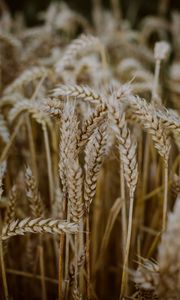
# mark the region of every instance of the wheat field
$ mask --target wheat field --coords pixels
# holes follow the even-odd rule
[[[91,21],[72,9],[66,3],[51,2],[48,8],[36,17],[41,19],[40,25],[27,27],[22,13],[12,16],[4,2],[0,2],[0,299],[5,300],[35,299],[50,300],[112,300],[139,299],[180,300],[180,101],[180,12],[171,10],[170,17],[166,17],[170,1],[157,1],[157,14],[145,16],[133,27],[122,11],[120,1],[111,0],[109,10],[105,9],[100,1],[93,1]]]

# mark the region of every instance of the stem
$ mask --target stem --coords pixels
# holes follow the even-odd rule
[[[69,286],[69,239],[70,241],[69,236],[69,235],[70,234],[66,233],[66,237],[65,252],[65,300],[69,299],[68,298]],[[67,203],[67,221],[70,221],[69,206],[69,200]]]
[[[120,7],[119,0],[111,0],[112,9],[114,16],[117,21],[120,21],[122,18],[122,13],[120,9]]]
[[[124,175],[123,166],[121,162],[120,167],[120,198],[124,199],[123,200],[122,209],[122,231],[123,247],[123,259],[125,256],[125,251],[127,236],[127,213],[126,209],[125,194],[125,184]]]
[[[90,236],[89,238],[90,231],[89,218],[89,214],[87,214],[86,219],[86,277],[87,275],[86,282],[86,288],[87,296],[87,300],[88,300],[92,299],[90,297]]]
[[[50,202],[52,205],[53,201],[53,180],[52,167],[51,156],[49,142],[48,134],[46,125],[44,124],[43,123],[43,128],[44,138],[46,154],[47,163],[48,171],[49,187]]]
[[[1,236],[0,238],[0,254],[1,268],[2,278],[4,291],[5,299],[7,300],[9,299],[8,292],[7,280],[6,276],[6,272],[4,260],[3,248]],[[2,218],[0,214],[0,227],[2,231]]]
[[[39,256],[40,270],[41,278],[42,294],[42,299],[45,300],[47,299],[46,292],[45,276],[44,263],[44,253],[42,245],[40,245],[39,248]]]
[[[5,160],[11,147],[12,143],[13,143],[16,136],[19,132],[19,130],[23,122],[24,118],[24,116],[22,116],[18,121],[18,122],[11,136],[9,141],[4,148],[2,153],[0,159],[1,162]]]
[[[78,234],[75,234],[75,290],[79,289],[78,288]]]
[[[128,226],[127,239],[126,246],[126,250],[125,255],[123,268],[122,281],[121,288],[120,299],[123,299],[123,296],[126,288],[127,282],[127,273],[128,263],[130,248],[131,237],[132,229],[133,212],[134,200],[134,192],[132,191],[130,191],[130,206],[129,211]]]
[[[152,93],[152,99],[153,103],[155,101],[157,101],[158,90],[159,80],[160,70],[161,62],[160,60],[156,60],[155,69],[154,79]],[[158,98],[159,103],[157,104],[161,104],[160,102],[161,100],[162,99]]]
[[[164,191],[164,195],[163,210],[163,215],[162,230],[164,231],[166,229],[167,213],[168,196],[168,164],[166,160],[164,170],[164,184],[165,182]]]
[[[61,234],[60,237],[60,241],[59,258],[59,263],[58,280],[58,300],[63,300],[63,260],[64,244],[64,234]]]
[[[41,276],[36,274],[35,276],[33,273],[21,271],[13,269],[8,269],[7,267],[6,272],[9,274],[23,277],[33,279],[41,280]],[[48,282],[56,285],[58,284],[58,280],[56,279],[51,278],[47,277],[44,277],[44,280]]]
[[[92,0],[93,10],[93,20],[95,27],[97,33],[101,31],[101,26],[102,26],[101,22],[102,18],[102,9],[101,0]]]
[[[31,156],[32,164],[33,173],[36,179],[37,182],[38,179],[37,172],[36,157],[35,159],[36,155],[35,146],[33,136],[32,128],[29,116],[28,114],[27,117],[26,121],[28,134],[29,140],[29,144]]]

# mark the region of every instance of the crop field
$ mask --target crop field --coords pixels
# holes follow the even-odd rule
[[[101,0],[93,0],[89,18],[65,3],[51,1],[47,9],[34,16],[38,23],[31,27],[26,24],[26,19],[22,11],[12,13],[4,1],[0,1],[0,300],[124,300],[128,299],[145,300],[157,299],[162,300],[180,300],[180,79],[180,12],[171,6],[172,0],[156,1],[156,12],[147,14],[137,18],[142,1],[130,1],[127,15],[122,5],[123,1],[111,0],[107,8]]]

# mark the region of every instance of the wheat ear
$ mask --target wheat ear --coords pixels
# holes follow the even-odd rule
[[[35,179],[30,168],[31,167],[27,167],[25,172],[25,176],[27,189],[26,195],[27,195],[29,201],[32,214],[32,217],[35,218],[42,217],[43,215],[43,206],[39,195],[38,194],[37,184]]]
[[[64,221],[55,220],[50,218],[49,219],[35,218],[37,219],[26,218],[22,220],[16,220],[5,226],[3,228],[2,233],[2,237],[1,235],[2,240],[5,240],[13,236],[19,235],[23,235],[26,233],[41,233],[60,234],[65,233],[73,234],[78,232],[78,225],[75,223],[71,223]]]
[[[98,93],[91,88],[87,86],[73,85],[59,85],[58,87],[54,89],[52,94],[53,94],[54,97],[71,97],[73,98],[82,100],[93,103],[98,103],[102,102],[102,97],[100,93]]]

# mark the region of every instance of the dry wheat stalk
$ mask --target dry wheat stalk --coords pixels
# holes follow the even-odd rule
[[[142,126],[151,134],[154,145],[157,150],[164,161],[164,180],[165,186],[164,190],[163,211],[162,229],[164,230],[166,226],[167,213],[168,201],[168,162],[170,151],[171,144],[170,143],[170,139],[167,133],[167,128],[164,128],[162,121],[157,117],[155,108],[154,106],[150,104],[148,106],[147,102],[139,97],[134,97],[129,96],[128,100],[130,104],[133,108],[137,117],[140,121]]]
[[[2,233],[2,237],[1,235],[2,240],[5,240],[13,236],[19,235],[23,235],[26,233],[43,233],[58,234],[65,233],[73,234],[78,232],[78,226],[77,224],[64,221],[62,221],[55,219],[50,219],[52,218],[46,219],[38,218],[34,219],[28,218],[26,218],[22,220],[16,220],[5,226],[3,228]]]
[[[53,90],[53,96],[56,97],[71,97],[77,99],[84,100],[93,103],[98,103],[102,102],[102,98],[101,94],[96,92],[91,88],[87,86],[73,85],[61,85],[59,86]]]
[[[109,111],[110,118],[114,124],[113,128],[115,131],[118,140],[118,144],[120,155],[120,159],[122,163],[123,169],[123,174],[126,180],[129,189],[130,201],[127,236],[124,261],[122,279],[121,291],[120,298],[122,298],[127,282],[127,278],[126,271],[128,263],[129,254],[132,228],[133,211],[134,201],[134,195],[137,183],[138,177],[138,169],[136,155],[136,143],[132,141],[131,135],[126,122],[124,113],[122,113],[123,109],[121,106],[120,108],[117,99],[117,94],[115,94],[115,97],[111,97],[107,103]],[[124,97],[124,92],[123,94],[121,90],[121,96]],[[119,97],[118,101],[121,98]]]

